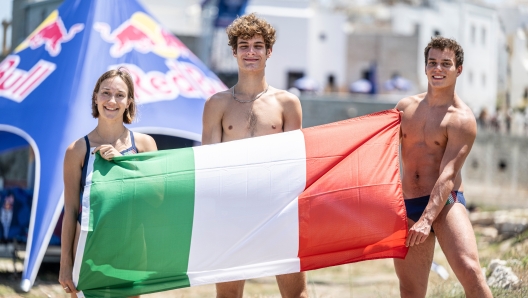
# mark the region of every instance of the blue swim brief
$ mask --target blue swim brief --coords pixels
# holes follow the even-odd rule
[[[407,213],[407,217],[411,219],[416,223],[422,215],[429,201],[430,197],[429,195],[426,196],[404,200]],[[455,191],[451,191],[445,206],[455,203],[460,203],[466,206],[466,202],[464,197],[463,192]],[[431,229],[432,233],[434,231]]]

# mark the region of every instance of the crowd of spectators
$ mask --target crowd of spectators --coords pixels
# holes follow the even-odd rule
[[[479,130],[487,132],[508,134],[513,135],[521,135],[528,136],[528,109],[499,109],[498,107],[492,115],[486,108],[483,108],[477,116],[477,122]]]

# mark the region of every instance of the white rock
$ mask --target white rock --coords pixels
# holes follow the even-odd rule
[[[513,273],[512,269],[500,264],[506,261],[496,260],[500,262],[493,263],[493,270],[491,276],[487,280],[487,284],[491,287],[507,289],[516,289],[520,284],[519,278]],[[490,269],[492,268],[492,264],[490,262]]]
[[[528,209],[515,209],[511,210],[502,210],[491,212],[472,212],[468,215],[470,220],[473,225],[490,226],[494,226],[498,229],[500,234],[507,233],[512,234],[516,234],[528,229]]]
[[[500,266],[504,266],[508,263],[506,261],[498,259],[492,259],[489,264],[488,267],[491,273],[492,272],[493,272],[496,267],[500,265]]]
[[[495,217],[495,226],[497,229],[499,234],[504,235],[515,235],[519,234],[528,229],[528,218],[508,217],[505,216]]]
[[[481,235],[488,238],[495,239],[498,235],[498,230],[494,227],[481,227],[478,229],[474,229],[477,233],[477,231],[480,232]]]
[[[485,225],[485,226],[494,224],[495,216],[494,212],[470,212],[469,215],[470,222],[474,225]]]

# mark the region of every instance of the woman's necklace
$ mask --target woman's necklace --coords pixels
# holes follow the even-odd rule
[[[256,96],[255,98],[247,101],[240,100],[236,98],[235,93],[235,86],[233,86],[232,91],[232,95],[233,99],[237,101],[237,102],[244,103],[250,103],[254,101],[264,94],[265,93],[266,93],[269,87],[269,84],[268,84],[265,90],[257,95]]]
[[[112,145],[118,140],[122,137],[127,130],[125,126],[123,133],[121,133],[121,134],[117,139],[112,142],[107,142],[99,133],[97,128],[96,126],[95,130],[97,134],[100,138],[100,139],[109,144]]]

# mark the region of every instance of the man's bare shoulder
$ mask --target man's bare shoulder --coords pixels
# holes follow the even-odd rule
[[[407,107],[411,105],[420,103],[425,97],[427,93],[420,93],[422,94],[418,94],[406,97],[402,99],[397,103],[396,108],[397,109],[401,111],[405,109]]]
[[[283,105],[295,105],[300,104],[300,102],[299,98],[295,95],[285,90],[273,88],[272,92],[274,93],[276,99]]]
[[[454,128],[473,131],[476,133],[476,119],[471,109],[461,100],[457,98],[454,105],[450,107],[449,112],[450,116],[448,125]]]
[[[210,97],[206,100],[206,105],[221,105],[225,104],[232,98],[232,94],[229,88],[227,90],[215,93],[215,94]]]
[[[228,90],[216,93],[210,97],[206,100],[204,108],[203,121],[209,121],[212,119],[216,119],[220,116],[220,119],[227,108],[229,102],[232,98],[232,93],[231,95],[229,88]],[[212,120],[215,121],[217,120]]]

